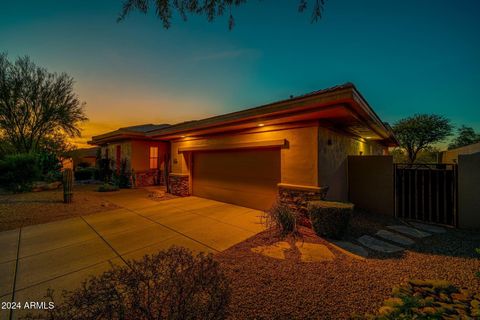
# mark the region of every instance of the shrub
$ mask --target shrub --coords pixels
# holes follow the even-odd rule
[[[354,204],[324,201],[314,201],[309,203],[308,209],[308,213],[312,223],[313,228],[317,235],[336,239],[340,239],[344,233],[348,225],[353,209],[353,205]]]
[[[76,167],[78,168],[75,171],[75,179],[79,181],[86,180],[90,180],[98,178],[98,169],[92,167],[84,168],[80,168]]]
[[[100,192],[112,192],[120,190],[118,189],[120,188],[116,185],[108,184],[106,183],[98,187],[97,191]]]
[[[421,320],[425,319],[477,319],[480,315],[480,294],[473,295],[468,291],[464,289],[458,289],[445,281],[439,280],[410,280],[407,284],[397,287],[392,290],[392,297],[384,301],[383,306],[379,308],[377,315],[354,316],[353,319],[387,320],[392,319],[417,319]]]
[[[42,180],[49,182],[60,181],[62,176],[61,172],[62,164],[58,157],[54,153],[48,152],[39,152],[37,156],[38,165],[41,172]]]
[[[111,168],[113,161],[107,158],[102,158],[104,159],[99,159],[97,162],[99,173],[98,171],[99,176],[99,180],[106,182],[108,182],[111,180],[113,172]]]
[[[145,257],[140,261],[128,261],[129,267],[114,267],[110,270],[97,277],[93,276],[83,283],[80,288],[72,292],[63,292],[63,298],[64,302],[45,312],[49,315],[39,315],[38,319],[62,320],[91,319],[129,319],[133,320],[154,319],[225,319],[227,315],[227,309],[230,298],[230,286],[228,280],[211,254],[206,255],[202,253],[195,256],[187,249],[178,247],[173,247],[154,255]],[[50,290],[47,294],[53,301],[53,294]],[[35,316],[29,315],[26,319],[35,319]]]
[[[40,178],[41,172],[38,163],[36,154],[21,154],[7,155],[4,159],[0,161],[0,185],[1,185],[8,190],[15,192],[23,192],[31,190],[32,183]]]
[[[266,217],[266,221],[267,227],[277,227],[280,231],[283,237],[290,234],[297,235],[298,231],[297,226],[297,213],[285,205],[279,203],[275,203],[272,207],[267,213]]]

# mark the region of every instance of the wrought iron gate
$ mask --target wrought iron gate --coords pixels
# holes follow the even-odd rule
[[[394,164],[395,180],[395,215],[400,218],[429,222],[453,226],[457,226],[457,165],[453,164]]]

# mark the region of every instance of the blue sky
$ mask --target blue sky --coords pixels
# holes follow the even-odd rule
[[[132,14],[119,24],[116,19],[121,7],[121,0],[25,1],[0,1],[0,51],[7,51],[10,57],[28,55],[38,64],[52,71],[67,72],[75,78],[77,93],[86,103],[90,123],[85,126],[85,138],[119,126],[142,123],[170,123],[224,113],[273,101],[346,82],[354,82],[382,119],[391,123],[415,113],[435,113],[447,116],[455,125],[468,124],[480,132],[480,104],[476,97],[480,87],[480,20],[477,16],[480,8],[480,1],[412,0],[399,1],[371,0],[327,0],[324,16],[318,23],[310,24],[310,10],[302,14],[297,12],[298,0],[252,0],[246,5],[233,10],[237,25],[232,32],[228,30],[226,16],[209,24],[204,17],[194,17],[185,23],[177,19],[170,30],[163,29],[161,22],[152,15]]]

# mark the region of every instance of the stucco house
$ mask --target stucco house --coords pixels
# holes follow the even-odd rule
[[[440,154],[440,163],[449,164],[454,163],[458,163],[458,159],[459,155],[466,155],[480,153],[480,142],[476,143],[457,148],[449,150],[442,151]]]
[[[327,199],[348,200],[347,155],[386,155],[389,147],[398,145],[390,127],[379,118],[352,83],[342,85],[310,93],[285,100],[214,117],[171,125],[146,125],[123,128],[92,138],[91,144],[101,146],[102,156],[111,158],[117,168],[125,159],[129,169],[134,169],[138,184],[167,183],[172,193],[181,196],[193,195],[262,210],[269,209],[279,196],[282,201],[294,202],[299,199],[316,198],[325,186],[329,187]]]

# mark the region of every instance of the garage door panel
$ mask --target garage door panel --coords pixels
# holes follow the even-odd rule
[[[255,150],[237,150],[202,152],[194,153],[193,162],[193,194],[202,197],[235,204],[256,209],[266,210],[270,208],[276,198],[277,190],[277,183],[280,182],[280,149],[257,149]]]

